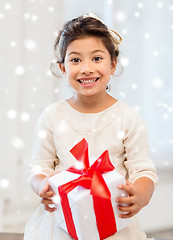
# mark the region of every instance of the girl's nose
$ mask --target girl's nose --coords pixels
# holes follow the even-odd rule
[[[93,68],[92,63],[91,63],[88,61],[85,62],[84,61],[81,67],[81,73],[84,74],[89,74],[93,72],[94,71]]]

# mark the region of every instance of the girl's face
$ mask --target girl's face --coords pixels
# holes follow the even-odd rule
[[[113,74],[116,68],[116,61],[111,61],[111,57],[108,51],[101,40],[97,37],[88,36],[83,38],[75,40],[68,45],[67,49],[64,64],[60,64],[60,68],[66,76],[71,87],[75,90],[76,94],[81,95],[90,96],[97,95],[100,93],[106,92],[106,86],[110,80],[111,74]]]

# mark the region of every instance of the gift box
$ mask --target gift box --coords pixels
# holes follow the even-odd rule
[[[49,184],[55,193],[54,202],[57,208],[56,212],[58,220],[59,226],[68,233],[76,240],[95,240],[104,239],[116,233],[130,224],[130,219],[124,219],[117,217],[120,213],[117,207],[116,198],[122,196],[126,196],[125,192],[117,188],[117,185],[121,184],[125,184],[125,178],[115,170],[109,159],[108,151],[105,151],[90,167],[88,155],[88,144],[85,139],[84,139],[73,147],[70,151],[77,160],[83,164],[83,168],[78,168],[74,166],[49,178]]]

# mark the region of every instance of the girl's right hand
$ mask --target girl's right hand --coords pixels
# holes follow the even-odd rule
[[[55,203],[52,200],[53,195],[54,197],[54,193],[51,189],[48,181],[48,177],[47,177],[43,180],[42,180],[39,193],[38,195],[41,197],[41,202],[44,206],[46,211],[51,212],[53,212],[57,210],[56,207],[52,207],[48,206]]]

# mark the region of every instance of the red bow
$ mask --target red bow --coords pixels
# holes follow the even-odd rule
[[[117,232],[116,223],[112,206],[111,201],[111,194],[101,174],[114,170],[114,166],[110,163],[109,155],[107,150],[93,163],[91,167],[90,167],[88,155],[88,144],[86,140],[82,139],[79,143],[74,146],[70,151],[77,160],[83,164],[83,168],[79,169],[73,166],[66,170],[68,171],[82,175],[80,177],[74,180],[60,186],[58,188],[61,199],[61,203],[68,232],[76,240],[78,240],[74,223],[71,211],[68,200],[67,194],[77,186],[81,186],[88,189],[91,189],[91,194],[93,198],[94,209],[95,213],[97,226],[100,238],[100,239],[104,239],[113,234]]]

